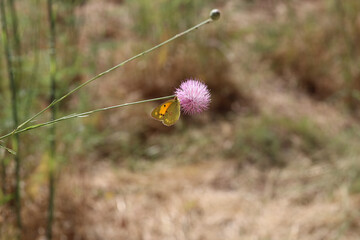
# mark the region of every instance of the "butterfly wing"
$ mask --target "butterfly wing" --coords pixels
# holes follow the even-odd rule
[[[160,120],[158,121],[163,121],[165,114],[170,105],[174,102],[174,99],[168,101],[164,103],[163,103],[157,107],[151,112],[151,116],[155,119]]]
[[[166,110],[166,111],[163,118],[163,124],[167,126],[170,126],[176,123],[178,120],[180,116],[180,103],[176,96],[172,101],[173,101]]]

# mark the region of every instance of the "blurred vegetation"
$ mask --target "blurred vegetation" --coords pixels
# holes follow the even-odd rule
[[[238,159],[241,164],[248,163],[253,163],[264,169],[274,166],[283,167],[292,162],[290,161],[297,161],[302,158],[310,159],[312,161],[325,161],[332,162],[345,157],[350,153],[353,154],[358,145],[348,144],[354,141],[359,137],[353,132],[358,132],[360,129],[352,129],[335,135],[327,132],[311,120],[306,118],[300,119],[294,119],[276,116],[259,116],[242,118],[240,126],[234,136],[234,146],[226,152],[227,157]]]
[[[237,157],[243,161],[247,159],[252,162],[257,163],[264,167],[277,166],[275,165],[282,166],[288,162],[289,156],[291,156],[288,151],[293,151],[297,148],[301,152],[311,155],[315,155],[317,151],[321,151],[328,139],[324,135],[324,133],[318,130],[315,125],[308,120],[304,119],[295,121],[288,119],[278,119],[271,117],[266,117],[258,118],[260,117],[245,119],[241,129],[240,128],[236,134],[236,138],[233,147],[230,152],[230,156]]]
[[[59,124],[57,134],[58,143],[57,188],[54,228],[56,239],[90,239],[83,230],[87,211],[91,204],[87,194],[99,198],[106,193],[89,193],[79,187],[69,188],[69,180],[61,178],[64,174],[77,183],[87,171],[94,171],[89,165],[110,162],[114,168],[126,167],[136,172],[151,168],[153,163],[161,160],[176,164],[197,163],[205,160],[236,161],[239,166],[254,165],[264,171],[274,168],[285,168],[297,161],[308,161],[312,164],[327,162],[335,165],[339,161],[350,161],[354,164],[344,170],[344,178],[349,179],[350,191],[355,194],[360,192],[360,167],[352,160],[358,157],[360,127],[357,122],[360,97],[360,47],[360,2],[356,0],[282,1],[249,0],[240,2],[217,0],[196,1],[186,0],[127,1],[123,0],[77,0],[67,1],[55,0],[54,5],[56,11],[58,80],[58,97],[96,74],[198,23],[208,17],[209,10],[216,7],[224,10],[220,21],[200,29],[138,60],[95,82],[60,104],[58,116],[134,100],[170,95],[185,78],[197,78],[208,84],[212,94],[212,103],[209,111],[199,116],[183,116],[174,128],[166,128],[149,117],[152,104],[108,112]],[[21,78],[17,82],[20,120],[23,121],[49,104],[49,69],[48,22],[44,0],[16,0],[22,54],[15,59],[21,63]],[[22,134],[23,160],[21,172],[23,199],[24,239],[38,239],[44,235],[43,228],[46,223],[48,157],[48,128]],[[336,128],[326,124],[321,125],[313,116],[300,116],[290,117],[280,110],[262,112],[269,106],[258,106],[257,91],[264,89],[261,95],[274,94],[265,89],[267,83],[279,78],[283,88],[306,94],[314,103],[323,103],[340,112],[347,123]],[[0,239],[12,239],[16,235],[13,208],[14,178],[14,162],[9,154],[0,152],[2,164],[0,174]],[[12,131],[10,96],[2,44],[0,50],[0,102],[0,134]],[[38,122],[47,121],[50,115],[45,114]],[[7,147],[12,147],[12,141],[4,141]],[[10,31],[11,40],[15,37]]]
[[[360,49],[358,45],[360,38],[360,24],[359,19],[360,1],[346,1],[334,0],[332,1],[324,1],[325,4],[317,6],[312,9],[296,10],[299,2],[295,1],[289,1],[281,14],[283,19],[274,24],[273,22],[262,25],[258,30],[260,35],[254,43],[255,49],[259,51],[267,61],[269,61],[274,72],[283,77],[283,79],[298,86],[304,90],[311,96],[317,99],[343,101],[349,109],[358,114],[360,83],[360,72],[359,67],[360,57]]]

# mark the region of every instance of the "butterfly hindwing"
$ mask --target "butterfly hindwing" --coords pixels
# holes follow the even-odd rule
[[[178,99],[176,98],[172,101],[174,101],[168,108],[166,111],[163,122],[164,125],[169,126],[170,126],[176,123],[178,120],[180,116],[180,103]]]

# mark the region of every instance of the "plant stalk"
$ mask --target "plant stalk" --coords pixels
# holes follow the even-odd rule
[[[16,131],[15,134],[19,134],[27,131],[46,126],[54,124],[63,121],[75,118],[82,117],[86,117],[91,114],[99,112],[118,108],[128,106],[154,101],[166,99],[171,98],[172,98],[176,95],[171,95],[169,96],[168,96],[139,101],[128,103],[117,105],[112,106],[98,109],[85,112],[76,114],[71,114],[54,120],[39,124],[29,126],[23,129]]]
[[[14,53],[15,60],[16,58],[15,64],[16,68],[15,75],[16,83],[19,85],[22,79],[22,70],[21,51],[22,53],[21,46],[20,35],[19,31],[18,22],[18,17],[16,8],[15,4],[15,0],[8,0],[8,2],[10,9],[10,13],[12,29],[12,33],[14,38],[14,44],[13,44],[15,55]]]
[[[49,188],[48,211],[48,215],[46,233],[47,239],[50,240],[52,239],[52,231],[54,211],[55,182],[54,175],[55,170],[56,140],[56,131],[54,123],[50,129],[50,137],[49,141],[50,145],[49,168]],[[55,22],[53,10],[53,5],[52,0],[47,0],[47,8],[49,24],[50,38],[49,42],[50,48],[50,80],[51,84],[50,89],[50,103],[54,102],[56,98],[56,39]],[[56,106],[51,106],[51,121],[56,120]]]
[[[18,115],[17,92],[17,86],[15,82],[12,58],[9,42],[9,38],[6,18],[5,11],[5,5],[4,0],[0,0],[1,23],[2,31],[2,39],[4,47],[5,53],[6,63],[8,71],[8,76],[10,84],[11,98],[12,111],[12,115],[14,127],[18,126]],[[20,185],[20,167],[21,161],[19,153],[20,147],[20,139],[18,134],[14,134],[13,143],[14,148],[17,153],[14,157],[15,161],[15,179],[16,177],[15,186],[15,204],[16,220],[18,231],[17,238],[20,239],[21,235],[22,226],[21,213],[21,208]]]

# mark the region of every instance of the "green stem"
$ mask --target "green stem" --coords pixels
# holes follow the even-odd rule
[[[50,130],[50,142],[49,173],[49,189],[48,212],[48,217],[46,233],[47,239],[50,240],[52,239],[52,233],[54,206],[55,184],[54,173],[54,169],[56,150],[56,131],[54,123]],[[49,45],[50,43],[50,79],[51,83],[50,90],[50,102],[54,102],[56,98],[56,40],[55,21],[53,13],[53,7],[52,0],[47,0],[47,8],[49,24],[50,38]],[[56,107],[52,105],[51,110],[51,121],[56,120]]]
[[[22,71],[21,52],[21,46],[19,30],[18,25],[18,17],[15,5],[15,0],[8,0],[8,3],[10,7],[10,14],[11,18],[12,32],[14,39],[14,44],[13,44],[15,52],[15,56],[16,62],[15,60],[17,70],[15,73],[16,80],[17,84],[20,84]]]
[[[6,169],[5,158],[4,156],[1,160],[1,184],[2,182],[1,186],[2,194],[6,195],[7,191],[6,184]]]
[[[171,98],[172,98],[176,95],[171,95],[169,96],[168,96],[139,101],[128,103],[102,108],[81,113],[68,115],[51,121],[39,124],[33,125],[17,131],[14,133],[17,134],[22,133],[27,131],[46,126],[54,124],[63,121],[71,119],[80,117],[84,117],[94,113],[104,111],[118,108],[143,103],[160,100]]]
[[[192,31],[197,29],[202,26],[213,21],[210,17],[209,19],[208,19],[193,27],[183,32],[178,34],[171,38],[147,50],[132,57],[113,67],[103,72],[83,83],[78,86],[63,96],[49,104],[49,105],[39,112],[21,124],[15,129],[12,132],[0,137],[0,140],[13,134],[43,113],[51,107],[63,100],[70,95],[97,79],[109,73],[131,61],[136,59],[146,54],[151,52],[156,49],[167,44],[176,39]]]
[[[11,94],[12,114],[14,127],[18,126],[18,119],[17,96],[17,87],[15,81],[12,62],[11,53],[9,43],[8,31],[7,26],[5,11],[5,5],[4,0],[0,0],[1,21],[2,29],[2,39],[4,47],[7,67],[8,71],[8,77],[10,82]],[[14,157],[15,159],[15,175],[16,179],[15,188],[15,204],[16,218],[17,226],[19,231],[18,236],[19,240],[22,227],[21,214],[20,181],[20,163],[19,148],[20,142],[19,135],[15,133],[13,144],[14,144],[14,148],[17,153]]]

